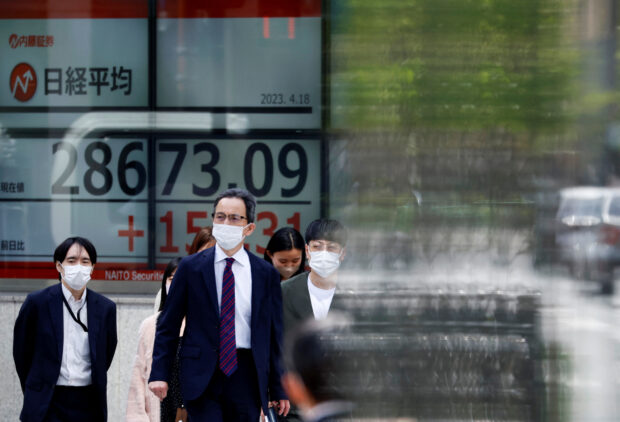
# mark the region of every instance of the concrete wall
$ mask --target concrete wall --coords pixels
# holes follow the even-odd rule
[[[154,295],[138,296],[105,294],[117,304],[117,318],[118,344],[113,362],[108,372],[108,421],[120,421],[124,420],[130,374],[137,348],[139,326],[143,320],[154,312]],[[8,293],[0,295],[0,313],[3,317],[4,324],[0,324],[0,338],[4,339],[0,344],[0,377],[3,381],[0,391],[0,413],[4,421],[17,421],[22,406],[23,398],[12,356],[13,330],[15,319],[27,294]]]

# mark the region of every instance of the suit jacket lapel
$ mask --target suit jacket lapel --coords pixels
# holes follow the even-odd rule
[[[94,367],[94,362],[96,362],[96,348],[101,322],[101,316],[99,311],[99,299],[89,290],[86,297],[87,307],[88,334],[91,359],[91,363]]]
[[[202,259],[206,261],[201,266],[205,286],[207,290],[208,298],[215,312],[219,315],[219,309],[215,277],[214,259],[215,255],[215,247],[213,247],[204,252],[203,251]]]
[[[50,290],[49,293],[48,307],[50,312],[50,319],[57,342],[57,352],[60,360],[62,360],[63,336],[64,329],[63,322],[63,311],[62,288],[60,282],[55,288]]]
[[[293,295],[293,300],[294,302],[292,308],[299,311],[299,317],[305,319],[314,316],[309,291],[308,285],[309,277],[309,272],[306,277],[302,277],[299,281],[299,285],[293,291],[298,293]]]

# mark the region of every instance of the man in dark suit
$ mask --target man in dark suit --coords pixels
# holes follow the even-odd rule
[[[319,320],[310,319],[296,327],[294,331],[287,333],[286,339],[285,358],[287,371],[283,377],[283,384],[287,393],[292,401],[301,409],[301,413],[305,422],[329,422],[351,418],[353,407],[352,403],[345,399],[345,393],[341,385],[346,385],[350,369],[344,360],[346,356],[339,348],[339,339],[346,338],[349,322],[344,316],[332,314],[325,319]]]
[[[211,422],[226,421],[258,421],[261,407],[267,412],[269,398],[276,401],[279,413],[286,416],[290,405],[281,385],[282,368],[281,355],[282,327],[282,302],[279,273],[269,264],[243,249],[243,239],[253,233],[256,201],[252,195],[241,189],[228,189],[215,199],[213,218],[213,236],[216,240],[215,247],[183,259],[178,268],[164,308],[158,322],[149,387],[161,400],[167,395],[170,370],[176,351],[176,344],[182,320],[186,318],[185,330],[179,355],[180,383],[190,420]]]
[[[117,343],[116,320],[116,306],[112,301],[86,287],[97,259],[97,253],[91,242],[81,237],[70,237],[59,245],[54,252],[54,259],[61,283],[28,295],[19,312],[14,329],[13,356],[24,397],[20,419],[25,422],[57,422],[107,421],[107,402],[106,395],[107,371],[111,364]]]
[[[346,230],[339,221],[327,219],[319,219],[310,223],[305,233],[306,249],[306,255],[309,260],[310,272],[304,272],[282,283],[283,307],[283,313],[285,333],[294,330],[296,326],[308,318],[323,319],[328,315],[329,309],[338,309],[338,296],[337,291],[338,269],[345,256],[347,236]]]

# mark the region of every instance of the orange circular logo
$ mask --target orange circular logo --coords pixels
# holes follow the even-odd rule
[[[31,65],[22,62],[15,66],[10,75],[10,89],[13,96],[20,102],[25,102],[31,99],[35,93],[37,85],[37,79],[35,70]]]

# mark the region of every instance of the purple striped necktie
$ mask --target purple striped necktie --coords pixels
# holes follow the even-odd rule
[[[220,340],[219,367],[226,376],[230,376],[237,368],[236,344],[235,329],[235,284],[234,275],[232,271],[232,265],[235,258],[226,258],[226,265],[223,275],[222,292],[220,309]]]

